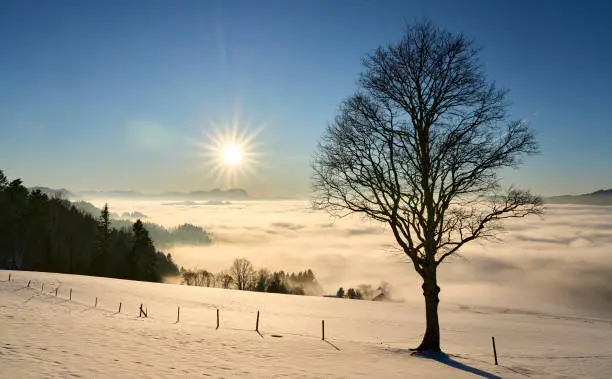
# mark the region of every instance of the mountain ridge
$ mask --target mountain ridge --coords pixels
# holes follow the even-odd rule
[[[245,189],[237,188],[232,188],[225,190],[216,188],[208,191],[204,190],[196,190],[188,192],[181,192],[175,191],[171,192],[149,193],[143,193],[132,190],[91,190],[81,191],[74,193],[65,189],[55,189],[37,186],[28,188],[32,191],[39,190],[49,196],[65,198],[98,198],[102,197],[107,198],[151,198],[169,200],[191,199],[198,200],[245,200],[251,198]]]
[[[585,194],[573,195],[564,195],[548,197],[544,199],[545,203],[554,204],[568,204],[591,205],[612,205],[612,188],[604,190],[602,189],[589,193]]]

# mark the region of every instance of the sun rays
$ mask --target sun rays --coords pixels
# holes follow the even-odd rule
[[[211,122],[211,131],[204,132],[202,138],[194,142],[198,149],[198,155],[207,173],[207,177],[214,180],[214,184],[230,187],[239,184],[240,180],[255,175],[260,163],[258,159],[262,154],[256,150],[261,146],[255,140],[262,128],[250,129],[239,125],[237,120],[230,126],[223,127]]]

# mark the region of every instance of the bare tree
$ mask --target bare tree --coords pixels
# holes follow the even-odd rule
[[[255,271],[251,263],[247,259],[243,258],[238,258],[234,260],[234,261],[230,269],[230,274],[232,277],[237,289],[242,290],[249,290],[253,285],[255,275]]]
[[[438,314],[439,292],[437,268],[448,257],[456,253],[467,243],[479,238],[492,237],[502,226],[500,220],[543,213],[541,198],[513,188],[503,191],[497,173],[500,169],[519,166],[522,156],[537,153],[538,147],[533,134],[524,122],[508,120],[505,93],[487,80],[478,58],[478,51],[463,35],[451,33],[427,23],[419,23],[408,27],[400,43],[380,48],[362,61],[365,69],[360,78],[361,90],[344,101],[334,122],[329,125],[319,144],[313,163],[313,206],[338,218],[353,213],[387,224],[400,250],[408,256],[423,281],[422,288],[425,299],[426,329],[423,340],[416,350],[440,351],[440,336]]]
[[[232,283],[233,283],[233,279],[231,275],[226,272],[222,271],[223,272],[219,272],[216,276],[216,283],[225,289],[229,289]]]

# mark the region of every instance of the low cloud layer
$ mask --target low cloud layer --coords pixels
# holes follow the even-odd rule
[[[408,259],[396,248],[393,237],[382,225],[355,218],[347,218],[334,222],[324,213],[311,211],[307,202],[282,201],[239,202],[221,206],[191,207],[165,205],[150,201],[117,201],[110,203],[113,212],[139,211],[150,216],[150,221],[170,227],[187,222],[201,226],[212,233],[215,243],[204,247],[182,246],[169,249],[179,265],[216,271],[228,268],[235,257],[246,257],[257,266],[278,270],[295,271],[312,268],[327,292],[334,293],[339,286],[356,286],[363,283],[377,285],[384,280],[392,284],[396,293],[407,301],[421,301],[420,281]],[[508,222],[499,242],[485,241],[472,243],[441,267],[439,276],[443,304],[469,304],[612,317],[612,207],[597,207],[562,205],[550,205],[544,218],[535,217]]]

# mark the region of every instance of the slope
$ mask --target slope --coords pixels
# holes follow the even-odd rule
[[[612,330],[611,321],[523,312],[507,309],[441,306],[443,344],[450,356],[433,359],[411,355],[407,348],[416,345],[423,329],[421,304],[384,303],[325,298],[267,294],[139,282],[81,276],[27,272],[12,272],[0,271],[0,377],[22,378],[109,377],[159,378],[172,376],[187,377],[377,377],[460,378],[483,377],[525,378],[606,377],[612,370]],[[493,333],[497,340],[500,366],[493,366],[490,343]],[[142,302],[150,317],[138,318],[138,307]],[[260,335],[254,331],[257,310],[260,310]],[[327,342],[321,340],[321,322],[325,318]],[[216,330],[216,308],[220,311],[220,329]],[[180,305],[180,322],[176,323]]]

